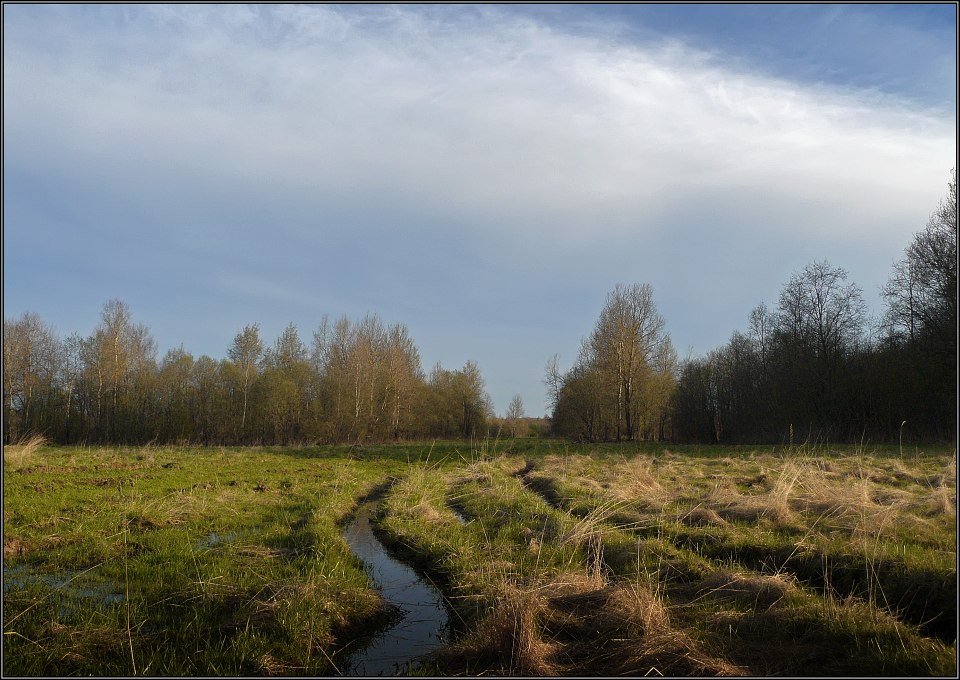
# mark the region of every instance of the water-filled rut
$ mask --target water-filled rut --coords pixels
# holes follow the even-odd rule
[[[381,632],[365,647],[352,654],[340,670],[345,675],[393,675],[415,668],[418,657],[441,646],[449,633],[449,621],[442,594],[431,584],[423,579],[409,566],[391,557],[373,533],[370,521],[376,509],[376,501],[368,501],[359,506],[355,516],[344,532],[344,536],[354,554],[362,560],[368,575],[387,602],[400,610],[396,622]]]

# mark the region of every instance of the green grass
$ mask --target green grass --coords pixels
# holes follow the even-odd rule
[[[899,447],[708,447],[641,444],[579,446],[551,440],[527,439],[304,448],[59,448],[36,443],[4,450],[4,673],[18,675],[336,675],[349,643],[379,629],[389,613],[341,534],[359,500],[377,491],[381,499],[374,529],[383,542],[439,584],[451,607],[457,637],[418,672],[471,674],[862,674],[953,675],[956,670],[956,457],[953,449],[899,451]]]

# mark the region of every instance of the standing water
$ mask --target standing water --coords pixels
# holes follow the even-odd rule
[[[415,668],[418,657],[441,646],[449,629],[448,617],[441,593],[432,585],[420,578],[412,568],[390,557],[371,529],[370,522],[376,503],[372,500],[360,506],[354,519],[343,534],[353,552],[363,561],[367,573],[388,603],[399,608],[401,615],[399,621],[379,634],[364,648],[351,655],[342,671],[342,675],[362,675],[366,676],[393,675]]]

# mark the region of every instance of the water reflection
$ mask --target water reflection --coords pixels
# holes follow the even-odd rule
[[[87,574],[87,571],[64,571],[53,573],[41,573],[25,563],[9,567],[4,563],[3,570],[3,591],[5,596],[12,591],[23,590],[35,585],[51,589],[60,595],[59,616],[68,617],[77,605],[84,603],[93,603],[98,609],[106,609],[123,601],[123,594],[117,591],[115,585]]]
[[[362,505],[344,535],[353,552],[363,561],[366,572],[387,602],[399,608],[400,614],[397,623],[383,631],[364,648],[353,654],[341,670],[344,675],[394,675],[407,672],[417,667],[416,658],[441,646],[449,632],[448,615],[440,592],[432,585],[424,580],[410,567],[390,557],[371,529],[370,520],[376,504],[372,501]]]

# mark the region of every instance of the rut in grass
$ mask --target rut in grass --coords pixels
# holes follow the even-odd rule
[[[432,584],[422,578],[414,569],[393,557],[376,537],[371,525],[377,504],[377,500],[366,500],[357,509],[354,517],[345,530],[344,536],[354,554],[363,562],[366,572],[392,612],[387,627],[380,631],[341,663],[340,670],[344,675],[389,675],[402,672],[407,673],[419,668],[419,658],[437,648],[449,638],[449,619],[443,596]]]

